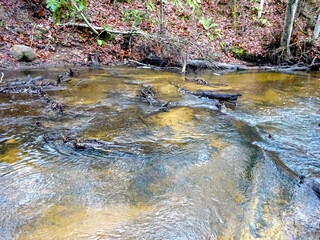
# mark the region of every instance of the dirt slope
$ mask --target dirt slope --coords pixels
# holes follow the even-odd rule
[[[235,9],[229,0],[220,0],[215,1],[203,0],[200,6],[201,14],[189,7],[164,4],[164,35],[159,37],[159,2],[154,4],[151,12],[147,10],[146,1],[133,0],[129,1],[89,0],[84,13],[92,24],[122,31],[138,29],[153,37],[130,37],[119,34],[115,35],[105,34],[98,37],[88,28],[70,27],[63,26],[63,24],[72,22],[83,23],[84,21],[77,15],[62,18],[62,25],[56,25],[51,12],[45,8],[44,0],[11,0],[9,1],[0,1],[0,67],[11,67],[20,64],[10,55],[10,47],[15,44],[24,44],[37,50],[38,59],[29,65],[50,64],[87,64],[93,61],[99,61],[105,64],[119,63],[128,58],[139,61],[151,53],[167,59],[171,64],[182,57],[193,58],[205,58],[225,62],[251,61],[255,64],[263,64],[274,61],[282,52],[273,51],[280,40],[286,4],[284,0],[266,0],[261,20],[256,20],[259,3],[255,1],[239,1]],[[293,35],[294,51],[301,58],[296,60],[309,62],[314,58],[320,58],[320,45],[319,41],[311,48],[302,42],[309,37],[312,31],[312,25],[308,24],[308,20],[301,12],[296,23],[296,27]],[[207,31],[200,22],[201,17],[208,20],[211,16],[213,25]],[[315,14],[312,3],[309,14]]]

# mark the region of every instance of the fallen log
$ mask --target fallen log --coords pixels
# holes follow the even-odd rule
[[[179,88],[179,90],[185,93],[188,93],[199,97],[203,97],[208,98],[214,100],[218,100],[220,103],[225,102],[229,102],[234,103],[237,101],[238,97],[242,96],[240,93],[232,94],[221,93],[215,92],[208,90],[200,90],[196,92],[192,92],[188,90],[183,88]]]
[[[233,64],[217,62],[212,62],[207,60],[195,59],[193,60],[187,60],[186,62],[186,66],[187,68],[196,69],[209,69],[207,68],[216,69],[222,69],[234,71],[270,71],[283,72],[304,71],[308,71],[312,67],[312,63],[311,65],[300,65],[302,64],[275,66],[250,66],[242,64]],[[181,62],[176,63],[179,67],[183,67],[185,63]]]
[[[228,94],[215,92],[207,90],[208,91],[203,91],[191,92],[193,95],[201,97],[205,97],[211,99],[216,99],[222,101],[230,102],[234,102],[237,101],[238,97],[242,96],[242,95],[238,93],[234,94]]]

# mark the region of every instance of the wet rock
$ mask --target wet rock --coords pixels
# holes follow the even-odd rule
[[[13,46],[11,49],[11,53],[14,58],[19,61],[25,61],[29,62],[34,61],[37,57],[36,52],[31,48],[27,46],[23,45],[13,45]]]

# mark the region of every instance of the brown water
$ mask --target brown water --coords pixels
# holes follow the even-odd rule
[[[208,72],[200,76],[209,82],[209,87],[184,82],[184,78],[177,73],[127,68],[109,68],[100,70],[80,69],[81,74],[67,83],[67,89],[49,94],[67,105],[64,114],[53,113],[43,101],[31,96],[10,95],[0,96],[0,238],[25,240],[62,239],[232,239],[320,239],[320,200],[306,184],[298,184],[297,179],[287,170],[276,163],[278,159],[296,173],[320,183],[320,73],[294,75],[275,73],[233,73],[216,76]],[[109,151],[79,151],[42,140],[45,134],[69,134],[82,138],[96,138],[128,146],[128,151],[113,149]],[[177,85],[192,91],[202,89],[243,93],[236,106],[229,106],[227,114],[217,112],[208,99],[200,99],[178,90]],[[159,99],[177,103],[177,106],[165,112],[138,100],[136,94],[143,84],[152,86]],[[18,76],[41,75],[52,78],[62,72],[61,68],[20,72],[6,72],[7,81]],[[37,122],[43,124],[39,128]]]

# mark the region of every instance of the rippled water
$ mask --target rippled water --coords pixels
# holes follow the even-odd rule
[[[53,113],[45,102],[35,97],[19,95],[1,95],[0,101],[0,239],[38,240],[49,239],[261,239],[320,239],[320,200],[308,185],[298,183],[297,175],[303,175],[316,183],[320,183],[320,75],[316,73],[300,75],[273,73],[234,73],[217,76],[207,72],[201,75],[210,85],[202,86],[184,81],[183,77],[176,73],[126,68],[109,68],[100,70],[80,69],[81,74],[67,83],[67,89],[48,94],[67,105],[64,114]],[[122,145],[126,150],[113,148],[108,151],[91,150],[85,151],[75,150],[54,142],[44,142],[43,135],[71,135],[80,138],[96,138]],[[179,91],[177,85],[192,91],[199,89],[243,93],[236,106],[228,106],[227,115],[216,111],[209,100],[197,98]],[[136,95],[142,85],[151,85],[160,100],[178,103],[168,111],[162,111],[139,100]],[[52,78],[61,73],[60,69],[4,73],[9,79],[29,74],[33,76],[42,75]]]

